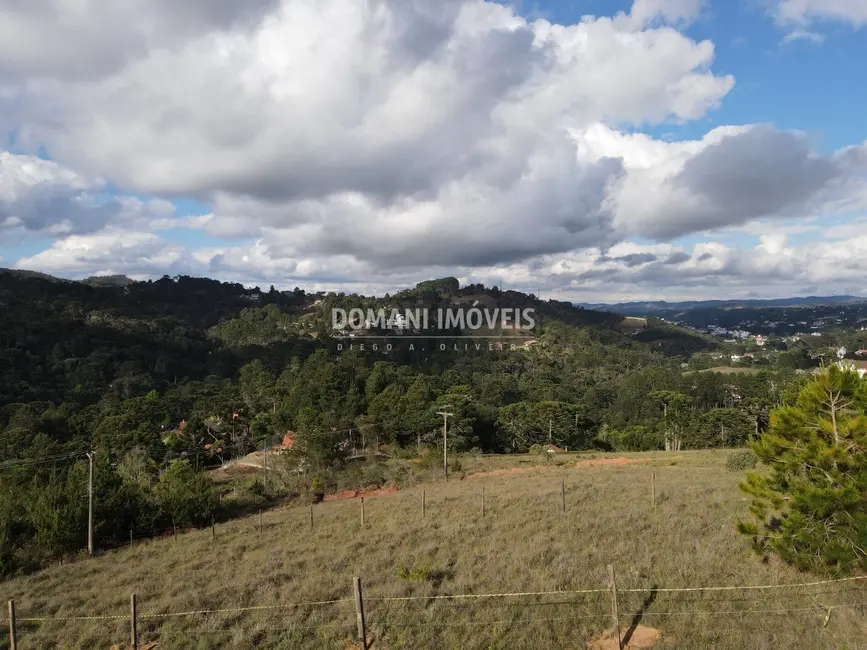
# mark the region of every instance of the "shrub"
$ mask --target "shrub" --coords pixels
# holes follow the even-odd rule
[[[310,492],[313,498],[317,502],[324,500],[325,490],[325,482],[323,478],[319,476],[314,476],[310,482]]]
[[[449,471],[452,473],[458,473],[462,471],[462,464],[458,458],[454,458],[449,461]]]
[[[755,468],[758,460],[753,451],[749,449],[742,449],[729,454],[726,460],[726,468],[731,471],[739,472]]]
[[[529,448],[529,453],[535,455],[540,455],[545,453],[545,447],[538,444],[534,444]]]
[[[437,585],[449,576],[448,570],[438,566],[425,565],[414,567],[399,566],[397,570],[397,575],[400,579],[417,582],[429,582]]]

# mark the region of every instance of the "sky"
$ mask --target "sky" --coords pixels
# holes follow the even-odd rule
[[[744,298],[847,294],[867,296],[867,87],[851,71],[867,58],[866,0],[252,0],[0,0],[0,266],[41,271],[69,279],[121,273],[137,279],[187,274],[268,287],[381,294],[441,275],[578,302]]]

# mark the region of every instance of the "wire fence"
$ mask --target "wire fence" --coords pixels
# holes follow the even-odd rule
[[[239,633],[260,636],[266,634],[325,635],[328,639],[345,641],[355,635],[367,649],[369,634],[383,640],[417,628],[470,629],[486,626],[491,630],[513,630],[536,624],[579,623],[593,627],[613,625],[620,643],[622,630],[631,630],[647,616],[657,621],[666,617],[778,616],[809,612],[817,613],[818,623],[826,627],[834,611],[849,610],[867,614],[867,577],[852,577],[788,584],[618,588],[612,567],[608,567],[611,583],[601,588],[396,596],[386,595],[363,596],[359,577],[354,579],[352,597],[232,607],[204,608],[166,612],[137,610],[137,598],[133,593],[128,613],[83,613],[79,615],[38,615],[34,613],[16,614],[14,600],[8,603],[8,616],[1,620],[3,636],[14,649],[19,636],[39,632],[42,625],[99,622],[120,624],[113,633],[120,634],[128,627],[129,647],[137,649],[145,636],[150,640],[187,634],[230,635]],[[195,619],[195,633],[188,627],[163,628],[172,619],[184,620]],[[659,597],[666,599],[661,610],[653,607]],[[780,594],[790,606],[781,606],[776,594]],[[249,617],[262,615],[256,622]]]

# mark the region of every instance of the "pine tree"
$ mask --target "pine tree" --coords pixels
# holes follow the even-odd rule
[[[771,412],[769,429],[751,446],[766,470],[749,473],[740,488],[753,497],[750,509],[757,521],[737,523],[739,531],[752,537],[754,548],[763,555],[774,553],[801,569],[845,574],[857,569],[867,570],[867,413],[867,382],[854,372],[833,367],[824,370],[804,387],[793,404],[780,407]]]

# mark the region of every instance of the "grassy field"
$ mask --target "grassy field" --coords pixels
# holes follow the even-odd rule
[[[770,368],[741,367],[719,366],[703,370],[683,372],[684,375],[688,375],[697,372],[713,372],[723,374],[757,374],[765,370],[770,370]]]
[[[20,649],[127,647],[129,598],[134,591],[138,598],[140,644],[156,642],[159,649],[252,648],[354,648],[355,615],[351,589],[353,576],[361,576],[372,649],[461,649],[584,648],[612,624],[606,565],[616,567],[621,628],[625,632],[635,624],[659,629],[663,637],[652,647],[682,650],[807,649],[867,649],[867,583],[849,582],[786,589],[671,592],[624,591],[630,589],[792,584],[822,579],[755,557],[733,526],[748,506],[736,487],[741,475],[725,470],[726,451],[626,454],[631,463],[599,463],[612,455],[562,455],[551,466],[536,468],[541,461],[527,456],[465,458],[462,475],[364,500],[365,525],[362,530],[360,499],[334,501],[314,506],[313,530],[308,506],[285,507],[265,512],[261,532],[257,515],[217,526],[215,540],[210,530],[196,531],[57,567],[0,584],[0,599],[15,598],[18,618],[116,615],[116,619],[19,622]],[[421,596],[597,590],[601,592],[429,600]],[[658,506],[651,507],[650,476],[655,471]],[[201,610],[273,607],[203,614]],[[566,512],[562,511],[561,486],[565,480]],[[292,606],[301,603],[333,600],[331,604]],[[417,598],[409,600],[377,600],[391,597]]]

